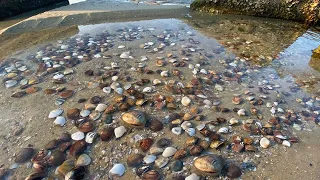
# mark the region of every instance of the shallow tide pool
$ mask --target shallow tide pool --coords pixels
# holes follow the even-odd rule
[[[2,37],[8,44],[2,45],[3,58],[0,68],[2,83],[0,94],[1,126],[5,127],[0,133],[1,166],[6,179],[24,179],[31,174],[49,179],[97,179],[149,179],[177,179],[205,177],[209,179],[237,178],[242,173],[242,179],[300,179],[307,176],[311,179],[319,179],[319,157],[316,151],[319,147],[319,93],[319,72],[309,66],[312,50],[320,45],[320,36],[316,29],[305,30],[299,24],[277,20],[240,16],[192,14],[184,19],[161,19],[74,26],[26,33],[9,37]],[[198,156],[203,164],[211,164],[205,157],[213,158],[216,162],[214,166],[201,167],[193,162]],[[40,160],[30,159],[42,148],[47,156],[37,156]],[[21,152],[22,147],[29,149]],[[89,163],[84,163],[84,156]],[[64,133],[72,134],[71,138]]]

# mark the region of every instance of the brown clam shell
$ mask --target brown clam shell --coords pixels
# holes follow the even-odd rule
[[[79,131],[86,133],[92,131],[95,127],[95,125],[93,121],[85,121],[81,123],[80,123],[78,127]]]
[[[152,131],[156,132],[157,131],[161,131],[163,129],[163,125],[161,121],[160,123],[160,121],[156,119],[152,119],[150,122],[149,126]]]
[[[145,157],[141,154],[131,154],[127,159],[127,165],[130,167],[136,167],[142,164],[143,162],[143,158]]]
[[[158,171],[154,170],[151,170],[147,172],[142,175],[142,180],[159,180],[161,176],[160,175]]]
[[[149,138],[146,138],[141,140],[139,146],[140,144],[140,147],[143,152],[147,152],[149,150],[153,143],[153,139]]]
[[[19,98],[23,97],[26,93],[25,91],[17,91],[19,92],[15,92],[10,96],[14,98]]]
[[[32,148],[23,148],[16,156],[14,161],[17,163],[23,163],[31,159],[34,154],[34,149]]]
[[[73,144],[72,145],[70,148],[69,153],[72,156],[77,156],[83,153],[83,152],[86,148],[87,146],[87,142],[86,144],[85,140],[80,140],[82,141],[77,141]]]
[[[231,164],[227,167],[226,171],[226,175],[228,178],[235,179],[241,176],[242,174],[241,169],[237,166],[233,164]]]
[[[27,94],[31,94],[39,91],[41,89],[38,87],[31,86],[33,87],[30,87],[25,90]]]
[[[146,117],[145,113],[141,111],[135,110],[131,110],[133,111],[128,112],[124,114],[123,114],[121,118],[124,123],[129,126],[134,127],[138,127],[140,128],[145,126],[147,120]]]
[[[70,97],[74,94],[74,91],[72,90],[66,90],[60,93],[59,94],[60,97],[66,99]]]
[[[185,149],[181,149],[177,150],[178,151],[174,154],[173,158],[176,159],[181,159],[187,156],[188,153],[187,152]]]
[[[100,131],[100,139],[103,141],[107,141],[111,140],[114,136],[114,128],[110,127],[108,128],[106,128]]]
[[[195,160],[194,161],[193,165],[198,172],[206,175],[213,176],[218,176],[221,172],[222,168],[224,167],[226,163],[222,156],[212,154],[210,155],[205,155],[200,157]]]
[[[234,152],[238,152],[238,153],[242,151],[244,149],[244,145],[240,144],[233,144],[232,149]]]
[[[60,151],[54,151],[50,157],[48,161],[50,165],[55,166],[55,167],[60,165],[65,161],[66,155],[66,154]]]
[[[199,145],[194,145],[190,150],[190,155],[195,156],[197,156],[201,154],[203,150],[203,147]]]
[[[73,109],[68,109],[67,114],[67,118],[73,120],[77,120],[79,118],[80,114],[80,109],[76,108],[71,108]]]

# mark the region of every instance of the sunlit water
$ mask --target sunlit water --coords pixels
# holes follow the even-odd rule
[[[316,88],[319,82],[315,82],[312,94],[305,91],[312,86],[304,87],[296,83],[299,79],[307,80],[319,78],[319,73],[308,66],[313,50],[320,45],[319,33],[310,30],[305,32],[293,28],[283,29],[284,24],[264,23],[272,20],[244,21],[243,17],[234,19],[222,16],[212,22],[202,23],[196,19],[163,19],[143,21],[81,25],[77,25],[78,32],[71,36],[55,39],[35,45],[12,54],[4,60],[1,69],[3,83],[7,83],[8,70],[11,62],[17,60],[31,70],[31,74],[18,72],[21,77],[28,80],[39,77],[41,83],[33,85],[39,87],[41,91],[15,99],[11,97],[14,92],[24,91],[20,84],[1,89],[2,117],[6,127],[2,133],[8,140],[1,142],[2,151],[1,162],[6,160],[21,147],[31,144],[41,150],[49,141],[58,137],[63,132],[75,133],[77,129],[69,119],[64,127],[54,127],[52,119],[48,119],[49,112],[59,107],[65,110],[76,107],[82,109],[85,105],[77,102],[81,98],[87,99],[96,95],[104,97],[103,102],[109,105],[114,104],[114,99],[119,96],[113,91],[108,95],[97,86],[110,86],[113,80],[107,75],[117,72],[120,87],[129,83],[141,91],[146,87],[153,88],[152,92],[146,92],[144,98],[149,101],[143,106],[138,105],[131,108],[143,110],[152,117],[160,120],[165,126],[163,131],[155,133],[146,128],[129,130],[121,139],[104,142],[98,140],[85,151],[95,160],[89,167],[86,179],[107,179],[109,170],[116,162],[125,164],[128,154],[136,151],[141,152],[137,144],[140,138],[151,137],[155,140],[165,137],[171,139],[174,147],[185,148],[185,140],[190,136],[191,130],[178,136],[171,132],[173,126],[167,116],[174,112],[190,112],[190,107],[185,107],[180,104],[182,96],[189,96],[192,100],[192,105],[199,107],[206,118],[202,121],[191,120],[194,126],[213,123],[219,116],[228,120],[234,117],[246,122],[253,119],[252,129],[262,128],[274,115],[286,119],[284,111],[295,111],[299,118],[291,118],[290,122],[282,123],[281,132],[289,137],[299,136],[292,126],[296,124],[305,130],[312,130],[319,121],[319,96]],[[218,153],[241,166],[244,173],[253,170],[257,162],[245,162],[245,156],[253,159],[257,155],[268,157],[270,151],[277,151],[281,144],[275,145],[266,151],[259,147],[259,139],[263,136],[253,131],[243,131],[242,126],[228,126],[226,122],[211,127],[217,131],[222,127],[227,127],[232,131],[221,135],[221,139],[227,142],[218,150],[206,151],[202,154],[213,152]],[[252,138],[258,143],[254,143],[257,152],[233,153],[231,136],[235,134]],[[262,52],[267,45],[264,56],[269,56],[274,60],[261,66],[251,61],[249,57],[241,57],[240,49],[250,49],[250,45]],[[57,94],[48,96],[43,93],[43,89],[62,87],[73,90],[75,94],[61,103]],[[181,174],[187,176],[191,174],[193,156],[183,159],[186,168],[180,173],[168,171],[160,168],[155,168],[167,179]],[[52,79],[57,73],[50,73],[52,69],[62,67],[74,70],[72,74],[64,75],[65,84],[55,84]],[[173,97],[178,110],[162,108],[162,104],[154,99],[155,94]],[[29,164],[22,164],[10,173],[14,179],[24,178],[33,171]],[[107,123],[101,119],[95,122],[99,131],[104,126],[119,127],[121,112],[117,112],[112,115],[115,121]],[[273,38],[270,42],[260,42],[250,34],[263,36],[265,32],[261,27],[270,26],[275,30],[269,32],[263,39]],[[236,108],[247,109],[247,116],[239,117],[236,112],[222,113],[216,106],[232,110]],[[5,135],[15,131],[18,125],[26,128],[20,138]],[[122,179],[132,179],[136,177],[131,168],[126,166],[126,172]],[[238,105],[232,103],[232,97],[240,94],[244,101]],[[101,71],[103,75],[85,76],[86,70]],[[260,110],[258,115],[249,112],[253,106]],[[284,39],[277,34],[282,30],[288,33]],[[126,51],[132,57],[123,58],[119,57]],[[243,29],[235,29],[232,24],[242,24]],[[192,92],[183,91],[192,82]],[[155,78],[163,82],[159,85],[152,85]],[[161,71],[168,71],[169,77],[160,76]],[[209,31],[202,33],[208,27],[223,32]],[[53,169],[49,169],[49,177],[55,177]],[[203,139],[207,139],[197,131],[196,135]],[[163,60],[165,65],[161,66],[157,60]],[[14,165],[12,158],[6,166]],[[295,34],[303,34],[295,40]],[[245,100],[254,95],[254,100]],[[263,105],[258,105],[258,99],[262,101]],[[171,158],[167,168],[173,164]],[[197,26],[189,21],[196,20]],[[23,83],[21,78],[17,78],[19,83]],[[143,83],[146,79],[152,82]],[[257,53],[249,50],[249,54]],[[116,64],[118,68],[110,68]],[[65,71],[57,69],[61,74]],[[152,74],[146,73],[150,69]],[[197,77],[200,83],[195,81]],[[126,94],[127,98],[133,98]],[[282,42],[272,42],[282,40]]]

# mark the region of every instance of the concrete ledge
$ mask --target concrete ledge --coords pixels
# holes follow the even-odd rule
[[[189,8],[183,6],[175,5],[170,5],[166,6],[145,4],[121,3],[107,2],[100,4],[93,2],[84,2],[59,8],[52,10],[46,12],[29,18],[11,26],[0,31],[0,34],[6,35],[11,34],[20,33],[37,29],[44,29],[51,28],[59,26],[65,26],[79,24],[99,23],[104,21],[113,22],[117,21],[142,20],[162,18],[169,18],[182,17],[189,13]]]

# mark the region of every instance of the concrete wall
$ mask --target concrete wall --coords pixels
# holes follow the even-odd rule
[[[41,8],[47,7],[54,4],[65,2],[63,3],[68,3],[68,0],[0,0],[0,20],[2,20],[10,17],[30,11],[35,10]]]

